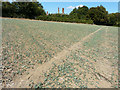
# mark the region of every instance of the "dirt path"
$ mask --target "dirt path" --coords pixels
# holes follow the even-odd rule
[[[30,80],[34,80],[35,83],[39,82],[41,79],[42,81],[42,79],[41,75],[51,68],[53,65],[53,63],[58,64],[62,62],[60,61],[66,57],[66,56],[70,54],[71,51],[74,51],[78,49],[78,47],[79,49],[81,44],[82,46],[82,43],[96,33],[102,29],[103,27],[99,29],[85,37],[80,41],[76,43],[70,47],[65,49],[61,52],[59,53],[49,61],[43,64],[38,66],[33,70],[34,69],[29,70],[29,74],[28,75],[24,75],[20,77],[17,77],[14,81],[14,83],[10,86],[15,88],[20,87],[29,87],[29,85],[28,84],[32,81]]]
[[[104,29],[104,33],[102,34],[103,36],[101,37],[105,39],[98,45],[98,46],[91,49],[89,50],[92,51],[92,49],[95,50],[97,50],[98,47],[100,51],[95,53],[98,55],[101,55],[97,57],[94,57],[94,58],[96,61],[93,60],[93,58],[87,56],[84,54],[88,52],[81,53],[80,56],[79,53],[78,54],[76,50],[76,55],[78,55],[83,58],[84,58],[84,59],[89,61],[89,63],[92,63],[92,67],[91,65],[89,68],[81,70],[83,69],[81,67],[80,69],[78,65],[78,70],[79,68],[78,72],[84,71],[82,72],[87,72],[85,75],[86,75],[86,78],[82,80],[85,81],[88,79],[90,81],[88,82],[87,83],[87,87],[91,88],[95,88],[97,87],[95,86],[91,85],[90,82],[91,78],[90,80],[89,77],[93,76],[91,77],[94,78],[93,82],[97,84],[93,84],[96,85],[98,85],[96,86],[102,88],[110,88],[114,86],[116,86],[117,83],[113,81],[117,80],[116,76],[118,72],[117,70],[117,66],[113,66],[113,62],[114,64],[115,62],[113,58],[111,63],[111,59],[107,58],[103,58],[106,56],[111,58],[113,56],[111,56],[107,53],[115,51],[112,49],[110,41],[111,41],[110,38],[113,38],[109,36],[109,32],[108,27]],[[79,85],[76,86],[74,81],[70,84],[74,85],[71,87],[78,88],[79,88]],[[79,49],[83,51],[86,48],[84,47],[81,49]],[[86,62],[85,61],[84,66],[86,66],[88,62]],[[83,77],[79,75],[78,79],[79,78],[81,78]],[[88,70],[91,73],[89,74],[87,71]],[[89,38],[89,40],[87,39],[88,41],[92,38]],[[104,49],[109,49],[107,50],[102,50]],[[72,59],[67,60],[69,61]],[[102,53],[100,52],[101,50],[102,52]],[[112,76],[113,74],[114,74],[114,76]],[[94,37],[93,35],[92,37]],[[72,60],[71,62],[73,62]],[[67,61],[66,62],[67,64]],[[96,83],[97,82],[99,83]]]

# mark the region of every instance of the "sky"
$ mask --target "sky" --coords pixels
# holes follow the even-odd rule
[[[45,11],[47,12],[48,10],[48,13],[57,13],[58,11],[58,6],[60,10],[60,13],[62,13],[62,8],[64,8],[64,12],[67,14],[68,14],[76,7],[81,6],[82,7],[84,5],[88,7],[88,8],[100,6],[100,5],[104,6],[109,13],[113,13],[118,12],[118,2],[41,2],[41,3],[43,6]]]
[[[48,10],[48,13],[57,13],[58,11],[58,6],[60,9],[60,13],[62,13],[62,8],[64,8],[65,15],[66,14],[68,14],[76,7],[85,5],[86,6],[89,8],[99,6],[101,5],[104,6],[109,13],[113,13],[118,12],[118,4],[119,0],[36,0],[39,1],[43,6],[45,11],[47,12]],[[10,2],[13,0],[9,0]]]

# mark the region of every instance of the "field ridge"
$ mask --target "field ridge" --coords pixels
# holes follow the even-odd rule
[[[86,36],[81,40],[78,42],[74,44],[68,48],[65,49],[60,52],[49,61],[41,65],[39,65],[36,69],[35,67],[33,71],[32,69],[30,70],[29,71],[29,75],[24,75],[21,77],[19,77],[15,79],[15,83],[13,83],[11,87],[29,87],[27,84],[31,82],[31,80],[35,80],[34,81],[36,84],[39,79],[40,81],[39,77],[40,79],[41,75],[51,68],[54,64],[58,64],[61,63],[61,60],[68,55],[69,55],[70,52],[73,51],[77,50],[80,46],[81,44],[82,46],[82,43],[93,35],[98,32],[103,28],[105,27],[102,27],[100,28]]]

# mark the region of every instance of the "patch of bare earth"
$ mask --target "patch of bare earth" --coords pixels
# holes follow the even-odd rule
[[[11,85],[9,86],[12,87],[16,87],[14,88],[19,87],[29,87],[29,85],[31,82],[32,81],[35,83],[37,83],[41,81],[41,82],[44,81],[44,77],[43,74],[51,68],[52,68],[53,64],[53,63],[58,64],[62,62],[61,60],[65,58],[66,56],[70,54],[71,51],[74,51],[78,49],[82,44],[82,43],[93,35],[101,30],[103,28],[101,28],[99,29],[85,37],[79,42],[76,43],[69,48],[64,49],[63,51],[59,53],[53,58],[49,61],[41,65],[37,66],[33,69],[30,69],[28,72],[30,73],[27,75],[23,75],[16,78],[15,79]]]
[[[96,86],[102,88],[109,88],[117,84],[117,82],[114,82],[117,80],[117,66],[113,65],[116,61],[111,60],[111,61],[107,58],[103,58],[108,55],[109,52],[114,52],[110,43],[109,37],[108,39],[109,34],[107,33],[108,29],[107,27],[104,35],[103,35],[106,41],[105,43],[101,43],[100,46],[101,46],[100,49],[102,52],[103,49],[104,54],[102,55],[101,52],[97,52],[99,53],[97,54],[101,54],[101,56],[94,58],[90,56],[91,57],[89,57],[84,54],[89,52],[93,52],[92,50],[96,49],[95,47],[87,50],[85,50],[85,46],[84,48],[83,43],[87,40],[89,41],[94,35],[95,34],[99,32],[102,28],[99,29],[85,37],[80,41],[76,43],[70,47],[65,49],[61,52],[59,53],[55,56],[49,61],[43,64],[35,66],[35,68],[33,69],[28,70],[29,74],[25,74],[21,76],[16,77],[13,82],[9,85],[7,86],[10,87],[18,88],[23,87],[21,88],[26,87],[26,88],[31,87],[30,84],[32,84],[34,85],[40,82],[42,82],[43,83],[45,78],[44,73],[50,72],[48,71],[55,65],[53,64],[60,65],[67,62],[63,60],[67,58],[65,57],[68,56],[72,53],[70,52],[76,52],[78,50],[84,51],[84,53],[80,54],[81,58],[83,58],[89,61],[84,63],[84,68],[80,68],[78,65],[74,66],[71,66],[78,69],[78,71],[75,70],[74,72],[76,72],[76,76],[80,77],[83,81],[87,79],[88,79],[88,82],[86,83],[88,88],[96,88]],[[75,81],[71,81],[69,84],[72,86],[70,87],[78,88],[80,87],[73,82]],[[69,78],[61,77],[60,76],[58,82],[63,82]],[[83,76],[85,75],[81,74],[77,74],[80,72],[84,72],[86,76],[85,79]],[[69,62],[80,63],[80,62],[70,60]],[[89,63],[92,63],[93,66],[92,67]],[[105,49],[106,48],[110,51],[106,51]],[[116,76],[112,76],[113,74],[116,75]],[[96,61],[92,60],[95,59],[96,59]],[[55,73],[56,75],[59,73]],[[91,84],[92,81],[93,84]],[[91,55],[90,53],[88,54]],[[87,69],[88,71],[85,70]],[[95,82],[100,82],[98,83]],[[96,84],[95,86],[94,83]],[[58,86],[53,86],[56,87]],[[89,70],[89,74],[88,72]]]

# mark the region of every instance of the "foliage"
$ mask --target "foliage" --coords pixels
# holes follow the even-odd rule
[[[110,65],[112,67],[117,67],[118,56],[117,50],[117,46],[118,42],[117,41],[118,31],[117,27],[108,27],[100,26],[103,27],[100,31],[95,34],[94,34],[89,38],[88,38],[84,41],[83,41],[81,45],[79,43],[79,47],[77,49],[71,50],[70,49],[69,54],[65,55],[67,56],[61,59],[58,59],[60,63],[58,63],[54,62],[51,68],[44,73],[44,82],[42,79],[43,83],[42,88],[69,88],[67,87],[74,88],[95,88],[99,88],[103,87],[103,83],[105,80],[105,82],[108,81],[101,76],[102,75],[104,75],[106,77],[110,75],[108,74],[111,73],[111,76],[108,78],[109,80],[108,84],[110,81],[112,86],[109,87],[114,87],[118,85],[118,73],[114,71],[116,70],[111,70],[111,68],[104,69],[107,65]],[[39,86],[39,83],[38,83],[34,86]],[[102,67],[104,68],[102,70],[98,68],[102,68]],[[107,74],[107,70],[110,70],[109,73],[108,72]],[[111,64],[106,63],[108,62],[111,62]],[[103,67],[102,65],[101,67],[101,64],[105,66]],[[108,53],[111,52],[112,52],[112,54]],[[102,79],[103,81],[102,83],[101,81]],[[90,29],[86,30],[89,31]],[[100,75],[98,73],[102,74]],[[106,33],[107,30],[107,35]],[[106,43],[107,45],[104,44]],[[101,60],[102,57],[102,62]],[[92,26],[94,26],[93,24]],[[105,85],[104,87],[106,87]]]
[[[71,11],[69,15],[67,14],[52,14],[46,15],[45,11],[44,10],[42,5],[38,2],[11,2],[13,3],[7,2],[3,2],[2,5],[2,16],[4,17],[8,17],[23,18],[27,18],[40,20],[51,21],[68,22],[74,23],[72,22],[79,23],[86,23],[91,24],[95,23],[93,24],[103,25],[116,26],[120,26],[120,22],[118,18],[119,18],[119,13],[111,13],[109,14],[107,10],[106,12],[106,8],[101,5],[96,7],[93,7],[89,8],[86,6],[75,8]]]
[[[77,8],[74,8],[73,11],[71,11],[70,15],[69,13],[70,18],[74,19],[72,18],[78,18],[77,12]]]
[[[42,15],[37,17],[36,19],[38,20],[51,21],[65,22],[78,23],[82,23],[93,24],[93,21],[89,19],[90,20],[80,19],[76,18],[72,18],[68,15],[54,14],[49,14],[48,16],[46,15],[42,16]]]
[[[62,14],[51,14],[42,16],[42,15],[37,17],[36,19],[38,20],[53,21],[65,22],[78,23],[86,23],[91,24],[95,23],[93,24],[103,25],[116,26],[120,26],[120,22],[119,21],[120,19],[118,19],[119,17],[119,13],[108,14],[108,11],[106,11],[105,6],[104,8],[101,4],[100,6],[90,8],[90,9],[86,6],[76,8],[73,9],[69,15],[65,14],[64,15]]]
[[[95,24],[99,24],[104,25],[108,22],[108,18],[107,17],[108,13],[104,7],[102,6],[96,6],[98,7],[94,7],[90,8],[89,12],[87,13],[89,13],[89,17],[92,19]]]
[[[120,13],[112,13],[108,15],[108,19],[109,19],[108,25],[114,26],[112,25],[119,26],[120,26]]]
[[[16,11],[15,6],[14,6],[9,2],[2,2],[2,16],[5,17],[13,17],[13,16],[15,12]]]
[[[89,10],[87,6],[82,6],[84,7],[78,7],[78,9],[74,8],[76,9],[73,9],[73,10],[70,14],[71,17],[76,17],[80,19],[86,19],[87,13],[88,15],[88,10]]]
[[[2,43],[3,50],[2,51],[2,57],[4,68],[3,77],[3,81],[7,83],[11,81],[8,80],[12,80],[15,76],[20,75],[24,74],[22,73],[30,74],[26,72],[28,69],[32,69],[36,66],[34,65],[41,65],[47,62],[56,55],[57,55],[57,53],[61,51],[67,47],[70,47],[70,45],[79,41],[84,37],[93,32],[99,28],[100,27],[95,25],[77,24],[70,24],[72,23],[67,24],[50,22],[36,21],[23,20],[9,19],[2,19],[2,29],[3,27],[2,38],[3,42]],[[88,30],[87,31],[87,32],[84,31]]]
[[[38,2],[11,2],[13,3],[7,2],[3,2],[2,5],[3,3],[2,8],[3,15],[1,16],[6,17],[13,17],[20,18],[18,17],[22,18],[26,18],[35,19],[35,17],[41,15],[45,15],[45,11],[43,10],[43,6]]]

